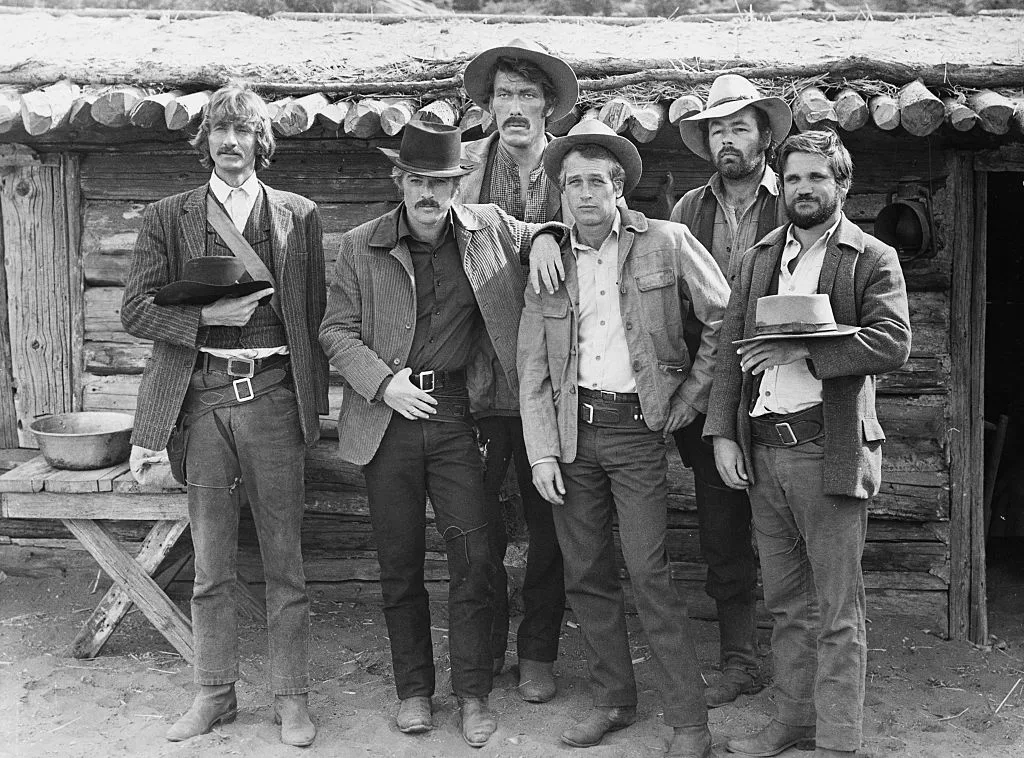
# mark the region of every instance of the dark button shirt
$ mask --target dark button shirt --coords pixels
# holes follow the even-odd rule
[[[548,221],[549,194],[553,191],[553,185],[548,181],[543,162],[530,173],[526,205],[523,204],[519,167],[499,140],[496,146],[492,170],[489,202],[496,204],[513,217],[529,223],[543,223]]]
[[[399,215],[397,235],[400,241],[404,239],[410,251],[414,267],[417,311],[413,342],[408,362],[414,373],[425,370],[445,371],[463,368],[470,362],[481,321],[480,312],[471,286],[463,268],[451,217],[446,221],[445,233],[436,246],[418,241],[412,236],[404,212]]]

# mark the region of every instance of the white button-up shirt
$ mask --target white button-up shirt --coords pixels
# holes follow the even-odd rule
[[[761,416],[769,413],[790,414],[809,408],[822,402],[822,381],[811,374],[805,359],[771,368],[763,373],[758,396],[750,416]],[[792,224],[788,227],[787,238],[781,259],[778,294],[817,294],[818,284],[827,244],[839,224],[838,221],[816,240],[799,259],[792,271],[790,265],[800,254],[801,244],[794,234]]]
[[[232,187],[222,180],[214,171],[210,180],[210,188],[217,200],[225,207],[229,216],[239,232],[242,232],[260,194],[260,186],[254,171],[240,187]]]
[[[578,341],[579,349],[578,376],[579,386],[589,389],[636,393],[636,381],[632,368],[621,315],[619,300],[619,286],[617,278],[620,217],[616,211],[611,231],[597,251],[580,240],[574,227],[571,234],[571,246],[577,261],[579,288],[579,317]]]

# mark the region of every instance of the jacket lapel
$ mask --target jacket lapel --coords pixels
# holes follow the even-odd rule
[[[771,284],[774,272],[781,264],[781,257],[785,244],[786,235],[782,234],[780,238],[769,246],[765,246],[755,257],[748,303],[755,303],[758,298],[766,295]]]
[[[831,295],[834,288],[839,267],[845,250],[851,249],[855,254],[859,254],[863,249],[863,233],[860,229],[846,218],[844,214],[837,229],[828,242],[818,282],[818,293]]]
[[[400,204],[399,206],[379,218],[369,236],[369,246],[381,248],[397,260],[406,272],[415,293],[415,272],[409,249],[404,243],[399,243],[397,236],[397,223],[404,204]]]
[[[270,214],[270,224],[271,244],[276,276],[280,285],[286,271],[285,264],[289,250],[289,236],[294,228],[293,214],[284,202],[279,192],[261,183],[267,198],[267,204]]]
[[[207,223],[205,203],[209,185],[205,184],[190,193],[182,206],[181,232],[186,260],[204,256],[206,252],[206,227]]]

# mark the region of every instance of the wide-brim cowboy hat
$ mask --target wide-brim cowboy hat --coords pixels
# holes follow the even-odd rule
[[[579,84],[573,69],[564,61],[551,53],[539,43],[531,40],[515,38],[506,45],[488,49],[480,53],[467,64],[463,77],[466,91],[472,101],[484,109],[489,108],[488,97],[491,87],[488,76],[493,66],[500,57],[531,61],[547,74],[555,87],[556,101],[549,119],[553,121],[566,116],[572,109],[579,97]]]
[[[829,338],[845,337],[859,332],[861,327],[835,323],[828,294],[787,294],[783,295],[771,295],[758,298],[755,308],[755,336],[733,341],[732,344],[742,344],[766,340]]]
[[[557,138],[548,143],[543,156],[543,164],[548,177],[557,182],[565,155],[573,148],[581,145],[592,144],[600,145],[610,151],[618,160],[625,171],[623,194],[627,194],[637,186],[642,175],[642,160],[636,147],[630,140],[617,134],[608,126],[596,118],[582,119],[563,137]]]
[[[773,142],[780,143],[787,137],[793,122],[791,109],[784,99],[776,97],[763,97],[756,87],[744,77],[736,74],[724,74],[715,79],[710,89],[707,109],[679,121],[679,129],[682,140],[691,151],[710,162],[714,161],[707,144],[706,132],[701,128],[701,122],[729,116],[748,106],[759,108],[769,116]]]
[[[404,127],[400,149],[396,150],[382,147],[377,148],[397,167],[412,174],[440,178],[451,178],[465,175],[472,172],[480,165],[476,162],[461,159],[461,130],[457,127],[431,122],[411,121]]]
[[[273,286],[270,281],[251,280],[242,260],[233,256],[203,256],[187,260],[184,265],[181,279],[163,287],[154,295],[154,303],[161,306],[184,305],[207,305],[225,297],[242,297]]]

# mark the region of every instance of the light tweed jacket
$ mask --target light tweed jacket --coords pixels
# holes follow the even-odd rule
[[[163,449],[179,414],[198,351],[200,336],[200,306],[157,306],[152,299],[162,286],[179,279],[185,260],[206,255],[206,200],[208,185],[203,186],[159,201],[147,207],[133,254],[121,311],[122,326],[132,335],[154,341],[152,355],[143,373],[132,439],[133,444],[150,449]],[[320,218],[315,203],[298,195],[276,190],[261,183],[269,209],[274,266],[290,355],[303,435],[308,446],[319,438],[319,414],[329,413],[327,394],[327,361],[316,339],[326,300],[325,268]]]
[[[413,342],[416,308],[414,269],[408,246],[397,238],[398,208],[344,234],[333,280],[328,295],[327,311],[320,330],[320,340],[330,360],[346,381],[338,425],[340,457],[361,466],[373,458],[391,418],[393,409],[374,398],[385,378],[405,368]],[[522,263],[528,259],[532,236],[546,226],[565,231],[561,225],[534,225],[516,221],[495,205],[454,205],[456,240],[466,273],[482,315],[487,337],[479,342],[483,350],[492,351],[510,387],[519,391],[515,365],[516,341],[525,284]],[[471,402],[478,402],[481,394],[489,391],[493,376],[471,374],[468,380]],[[489,359],[474,365],[490,365],[496,362]]]

